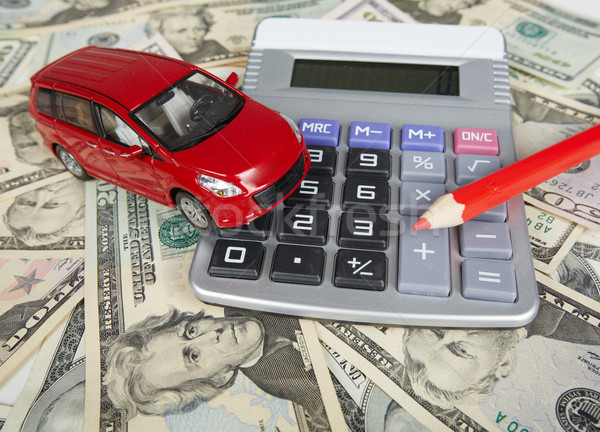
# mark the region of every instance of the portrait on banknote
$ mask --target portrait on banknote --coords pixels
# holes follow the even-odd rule
[[[428,402],[442,408],[452,408],[466,401],[475,401],[480,397],[493,394],[494,386],[501,380],[510,376],[515,364],[516,348],[522,339],[540,336],[569,343],[579,343],[589,345],[600,345],[600,329],[590,325],[549,302],[542,302],[535,320],[524,328],[495,330],[424,329],[418,328],[401,329],[403,339],[402,346],[407,377],[411,387],[416,394]],[[392,333],[398,333],[399,329],[392,329]]]
[[[62,389],[53,388],[53,391],[45,393],[45,398],[37,401],[31,416],[30,415],[20,431],[25,432],[48,431],[50,432],[65,430],[82,430],[83,426],[83,418],[85,395],[85,387],[84,374],[80,372],[79,377],[73,376],[76,374],[66,375],[61,378],[66,382],[62,384]],[[78,378],[80,381],[71,382]]]
[[[459,24],[462,17],[461,11],[470,7],[484,2],[487,0],[391,0],[392,4],[404,12],[408,14],[418,22],[428,23],[449,24]]]
[[[214,23],[214,18],[205,6],[181,7],[165,9],[152,13],[148,19],[147,28],[148,35],[152,36],[156,33],[161,34],[186,62],[196,64],[225,57],[231,53],[217,41],[206,37]]]
[[[0,235],[3,239],[1,249],[8,249],[12,243],[32,248],[44,248],[65,242],[70,243],[77,237],[83,245],[84,201],[84,185],[76,179],[69,179],[47,185],[19,195],[13,200],[0,202],[0,210],[3,214],[4,230],[0,229]]]
[[[107,353],[107,372],[104,379],[109,397],[117,408],[124,410],[128,419],[139,413],[150,415],[162,415],[179,411],[190,411],[204,401],[210,400],[233,385],[239,372],[268,394],[295,402],[303,407],[314,430],[329,426],[314,372],[311,368],[307,368],[298,346],[297,335],[302,334],[297,319],[275,316],[270,314],[226,308],[224,317],[212,317],[203,313],[181,312],[174,309],[163,315],[153,315],[130,327],[112,342]]]
[[[29,86],[20,86],[9,89],[3,89],[0,93],[0,133],[3,137],[0,155],[0,193],[2,200],[10,199],[21,193],[32,190],[50,182],[57,181],[65,177],[65,170],[60,162],[44,144],[28,111],[28,104]]]
[[[393,329],[394,334],[402,333],[402,347],[404,355],[405,377],[415,394],[427,402],[443,409],[451,409],[466,400],[475,400],[479,397],[489,395],[497,381],[509,375],[515,359],[515,348],[520,338],[519,332],[513,329],[499,330],[458,330],[409,328],[407,329]]]
[[[597,236],[586,232],[577,241],[558,265],[556,270],[552,275],[553,278],[565,286],[598,302],[600,301],[600,278],[598,274],[600,270],[600,251],[598,247],[600,240]]]
[[[29,114],[27,102],[23,102],[5,109],[0,109],[0,116],[5,116],[7,120],[10,139],[16,159],[22,163],[38,166],[41,168],[52,168],[62,171],[63,168],[60,162],[49,150],[43,143],[42,137],[36,129],[34,121]]]

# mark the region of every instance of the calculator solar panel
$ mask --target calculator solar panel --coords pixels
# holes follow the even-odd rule
[[[395,325],[451,327],[518,327],[531,321],[537,312],[538,298],[522,199],[513,199],[456,228],[412,232],[411,225],[436,198],[515,161],[511,129],[508,71],[501,34],[490,29],[427,25],[366,23],[293,19],[269,19],[259,25],[249,58],[243,90],[251,97],[290,116],[302,131],[311,156],[311,168],[299,187],[271,213],[243,227],[217,230],[200,238],[190,271],[190,280],[198,298],[206,302],[312,318]],[[371,37],[375,51],[366,48]]]

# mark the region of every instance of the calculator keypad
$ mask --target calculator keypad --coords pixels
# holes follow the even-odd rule
[[[498,135],[494,129],[457,127],[450,131],[438,126],[407,124],[397,128],[385,123],[355,121],[347,124],[332,119],[304,118],[298,122],[311,154],[311,170],[299,186],[274,212],[244,227],[221,231],[213,245],[207,272],[213,278],[255,280],[270,290],[297,285],[305,285],[325,290],[330,303],[332,293],[341,297],[358,292],[390,293],[385,302],[399,302],[394,308],[401,310],[404,299],[457,299],[461,302],[480,301],[510,304],[518,299],[512,238],[507,220],[507,205],[503,204],[456,228],[413,232],[409,227],[435,200],[449,191],[501,168]]]

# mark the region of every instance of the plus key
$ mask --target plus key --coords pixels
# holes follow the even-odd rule
[[[449,235],[447,229],[415,231],[409,229],[400,234],[399,268],[398,291],[404,293],[447,297],[450,292],[450,272]],[[425,236],[420,234],[426,232]]]

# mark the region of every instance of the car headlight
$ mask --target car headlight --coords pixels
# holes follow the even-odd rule
[[[219,197],[226,198],[235,196],[243,193],[243,191],[238,187],[228,182],[212,177],[202,174],[198,175],[198,180],[199,184],[207,188],[213,193]]]
[[[298,127],[292,119],[281,113],[279,113],[282,118],[288,123],[294,132],[299,143],[302,141],[302,135]]]

